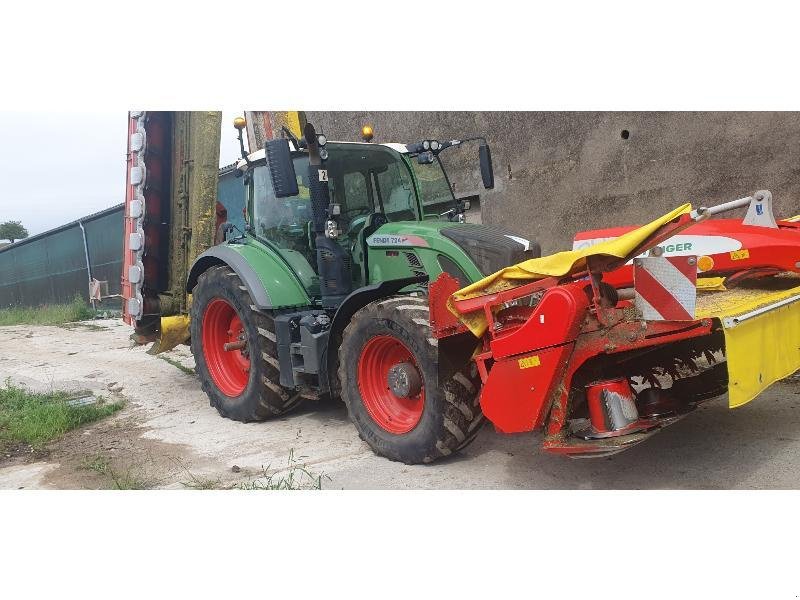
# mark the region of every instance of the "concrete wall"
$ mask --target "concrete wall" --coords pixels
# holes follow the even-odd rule
[[[307,119],[331,139],[358,140],[361,126],[369,122],[376,130],[375,142],[408,142],[430,137],[441,139],[484,134],[491,144],[497,187],[491,192],[481,189],[476,146],[449,150],[442,155],[459,196],[480,192],[483,222],[503,224],[539,241],[546,253],[570,247],[573,234],[584,229],[646,222],[684,202],[710,204],[745,196],[761,188],[773,191],[777,216],[800,214],[800,113],[755,113],[536,112],[307,112]]]

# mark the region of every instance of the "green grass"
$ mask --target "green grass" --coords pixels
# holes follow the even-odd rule
[[[46,305],[35,307],[16,307],[0,309],[0,326],[5,326],[26,324],[33,325],[56,325],[92,319],[96,313],[80,296],[76,296],[70,304]]]
[[[55,326],[62,328],[72,331],[76,330],[101,331],[107,330],[107,328],[102,326],[97,325],[92,323],[84,322],[69,322],[67,323],[59,324]]]
[[[152,483],[139,474],[135,468],[129,467],[123,471],[116,470],[112,467],[109,457],[99,454],[92,457],[85,457],[81,466],[84,469],[92,471],[109,479],[114,489],[121,490],[137,490],[148,489],[152,487]]]
[[[332,480],[329,476],[324,474],[316,474],[309,471],[304,464],[300,464],[298,460],[294,458],[294,451],[292,448],[289,455],[286,469],[279,470],[271,474],[268,473],[270,467],[262,468],[263,477],[239,484],[239,488],[243,490],[322,490],[322,479]]]
[[[195,475],[187,470],[189,480],[180,482],[185,487],[197,490],[205,490],[218,489],[221,484],[221,480],[218,478],[207,478]]]
[[[105,475],[110,467],[110,459],[106,456],[98,454],[92,457],[84,457],[81,466],[81,468]]]
[[[222,480],[219,478],[213,478],[196,475],[191,471],[180,457],[169,457],[181,470],[185,472],[188,477],[188,481],[180,481],[180,484],[187,488],[197,490],[210,490],[221,489],[222,485]]]
[[[189,375],[195,375],[196,373],[193,368],[187,367],[182,364],[178,361],[169,357],[168,357],[163,354],[159,354],[158,357],[173,366],[177,368],[183,372]]]
[[[60,391],[45,393],[33,393],[6,380],[4,387],[0,387],[0,449],[15,443],[24,443],[36,448],[63,435],[67,431],[110,415],[122,408],[122,402],[106,403],[101,399],[98,403],[81,406],[70,406],[66,401],[76,397],[75,393]]]

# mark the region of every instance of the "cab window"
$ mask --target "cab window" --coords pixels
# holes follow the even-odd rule
[[[368,185],[368,174],[359,171],[347,172],[340,174],[334,174],[331,180],[330,175],[331,171],[329,168],[329,188],[335,201],[341,206],[341,211],[339,222],[343,237],[352,238],[365,226],[367,217],[374,212],[374,206]]]
[[[336,190],[336,199],[341,205],[344,218],[340,220],[343,229],[351,229],[356,220],[373,212],[383,212],[389,221],[416,220],[416,196],[412,176],[401,155],[391,149],[378,145],[328,143],[329,156],[327,163],[329,178]]]
[[[308,251],[308,238],[307,229],[312,217],[310,194],[308,184],[308,158],[304,156],[293,159],[297,178],[299,194],[288,198],[276,198],[268,168],[264,166],[257,167],[253,173],[253,194],[254,224],[257,235],[266,239],[281,248],[301,251]]]
[[[455,199],[449,181],[437,156],[433,163],[420,164],[415,158],[410,161],[418,182],[424,210],[428,213],[441,211],[451,207]]]
[[[416,194],[410,170],[399,153],[380,145],[330,143],[327,147],[329,154],[326,164],[331,198],[342,208],[339,220],[342,244],[352,243],[366,223],[369,215],[378,212],[383,213],[389,221],[417,220]],[[311,230],[312,212],[309,185],[309,161],[306,154],[293,159],[299,192],[295,197],[276,198],[267,165],[260,165],[253,170],[252,199],[252,222],[257,234],[282,249],[304,255],[312,266],[316,264],[313,250],[314,242]]]
[[[383,206],[383,212],[389,221],[415,220],[416,216],[415,205],[415,192],[412,179],[407,167],[401,162],[396,162],[387,165],[385,169],[376,173],[375,183]]]

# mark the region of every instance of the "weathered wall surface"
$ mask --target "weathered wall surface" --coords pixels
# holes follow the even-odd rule
[[[376,131],[375,142],[409,142],[429,137],[444,139],[484,134],[492,146],[496,185],[491,193],[481,189],[476,147],[454,149],[442,155],[460,196],[480,191],[483,222],[503,224],[539,241],[545,253],[570,247],[573,234],[583,229],[647,222],[681,203],[708,204],[739,198],[762,188],[773,191],[777,216],[800,214],[800,113],[644,112],[310,112],[305,115],[317,128],[322,127],[330,139],[358,140],[361,125],[371,123]]]

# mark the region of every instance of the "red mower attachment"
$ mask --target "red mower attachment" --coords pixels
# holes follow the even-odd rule
[[[445,273],[428,286],[432,329],[441,350],[448,346],[447,340],[470,332],[481,341],[473,356],[483,383],[479,398],[483,413],[501,433],[516,433],[545,428],[544,450],[571,456],[603,456],[623,450],[688,414],[703,400],[726,393],[728,382],[724,319],[729,313],[708,316],[696,307],[696,256],[669,257],[647,256],[647,252],[714,214],[751,203],[749,198],[716,207],[691,211],[687,205],[644,227],[594,247],[531,260],[503,270],[459,291],[457,281]],[[626,281],[627,285],[613,284],[609,281]],[[622,268],[631,273],[621,278]]]

